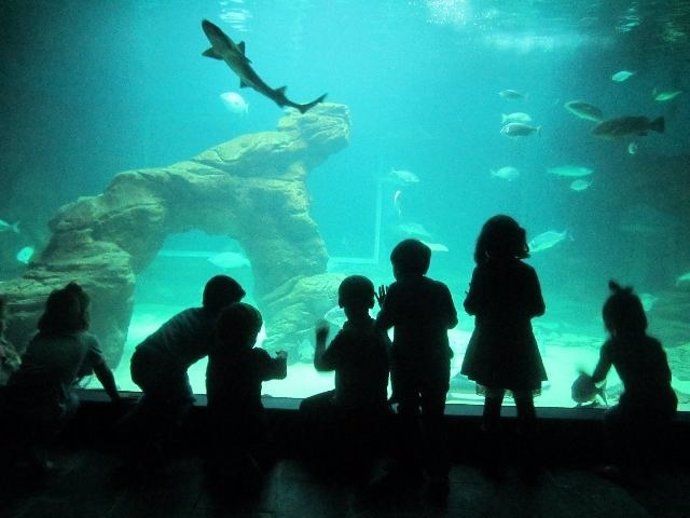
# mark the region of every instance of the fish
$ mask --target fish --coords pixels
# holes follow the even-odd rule
[[[251,62],[245,55],[245,42],[236,43],[217,26],[207,20],[202,20],[202,28],[212,47],[203,52],[203,56],[224,61],[228,66],[240,79],[240,88],[249,87],[273,101],[282,108],[286,106],[294,108],[303,114],[325,100],[327,93],[308,103],[304,104],[295,103],[285,96],[286,85],[275,89],[268,86],[252,67]]]
[[[28,264],[33,256],[35,251],[34,247],[30,246],[25,246],[18,251],[15,257],[17,261],[24,264]]]
[[[522,112],[513,112],[515,113],[503,114],[501,115],[502,119],[502,125],[513,122],[523,123],[527,123],[532,122],[532,118],[529,114]]]
[[[391,169],[386,178],[394,183],[401,185],[419,183],[420,181],[419,177],[414,173],[408,170],[400,169]]]
[[[658,299],[659,298],[650,293],[645,292],[638,294],[638,296],[645,312],[649,312],[653,308]]]
[[[560,243],[569,237],[568,231],[566,230],[559,232],[553,230],[549,230],[538,235],[536,237],[529,241],[528,245],[530,253],[534,253],[549,249]]]
[[[399,189],[394,192],[393,197],[393,204],[397,213],[398,217],[402,217],[402,204],[401,200],[402,196],[402,191]]]
[[[651,130],[660,133],[664,133],[665,127],[665,120],[663,116],[657,118],[652,120],[643,116],[626,116],[605,120],[598,123],[592,130],[592,134],[600,138],[611,140],[635,135],[644,136]]]
[[[592,185],[593,181],[592,179],[585,179],[579,178],[570,183],[569,189],[580,192],[588,189]]]
[[[429,242],[422,240],[421,242],[427,246],[433,252],[448,252],[449,248],[445,245],[441,243],[437,243]]]
[[[611,77],[612,80],[616,82],[621,82],[625,81],[634,75],[637,72],[625,70],[621,70],[621,71],[614,73]]]
[[[637,143],[635,142],[630,142],[627,147],[627,152],[631,155],[633,155],[637,153],[638,147]]]
[[[684,285],[690,282],[690,271],[689,271],[677,277],[675,284],[676,288],[682,285]]]
[[[546,173],[550,174],[563,177],[569,177],[578,178],[588,176],[594,173],[592,169],[582,166],[566,165],[548,168]]]
[[[680,90],[658,91],[654,89],[652,94],[655,101],[660,102],[666,102],[674,99],[678,96],[684,92]]]
[[[571,397],[578,405],[578,406],[590,403],[596,404],[597,400],[599,396],[604,402],[607,407],[608,403],[606,393],[606,380],[599,387],[593,382],[592,377],[582,372],[574,382],[571,388]]]
[[[218,267],[224,269],[237,269],[251,266],[249,259],[244,254],[236,252],[223,252],[207,258],[209,262]]]
[[[409,237],[413,237],[417,238],[421,240],[429,240],[434,238],[430,233],[422,224],[414,222],[408,222],[406,223],[401,223],[395,227],[398,233]]]
[[[534,133],[540,134],[541,130],[541,126],[533,126],[523,123],[513,122],[505,125],[501,128],[500,133],[505,135],[509,137],[519,137],[528,136]]]
[[[603,118],[603,112],[595,106],[587,102],[576,100],[575,100],[564,103],[564,108],[571,113],[579,118],[596,122],[600,122]]]
[[[1,219],[0,220],[0,232],[11,231],[17,234],[21,233],[20,232],[19,226],[20,222],[18,221],[12,224],[9,223]]]
[[[527,95],[518,91],[511,89],[507,89],[499,92],[498,95],[505,99],[509,99],[513,100],[518,99],[524,99],[528,96]]]
[[[508,181],[512,181],[520,176],[520,172],[517,168],[510,166],[504,166],[497,170],[490,170],[491,176],[503,179]]]
[[[226,108],[232,113],[237,114],[247,114],[249,109],[249,105],[245,99],[238,93],[234,92],[226,92],[219,95],[221,100]]]

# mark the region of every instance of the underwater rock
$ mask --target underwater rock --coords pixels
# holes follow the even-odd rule
[[[244,135],[205,151],[193,158],[167,167],[126,171],[116,175],[101,195],[81,198],[62,207],[50,222],[51,238],[45,249],[35,255],[21,278],[0,283],[0,293],[7,295],[11,316],[6,337],[22,351],[34,331],[49,292],[74,280],[80,283],[92,297],[92,329],[100,339],[109,365],[116,366],[121,357],[132,312],[135,277],[155,258],[167,235],[197,229],[212,235],[225,235],[238,241],[246,252],[255,278],[254,295],[264,315],[271,341],[284,350],[297,346],[309,327],[332,306],[337,287],[319,275],[325,274],[328,257],[324,243],[309,212],[309,197],[305,181],[308,173],[334,153],[346,147],[350,136],[349,108],[341,105],[323,102],[303,116],[292,110],[280,119],[277,131]]]

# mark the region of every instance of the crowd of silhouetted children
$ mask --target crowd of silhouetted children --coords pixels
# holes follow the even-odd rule
[[[365,276],[353,275],[343,279],[338,291],[338,303],[348,319],[329,343],[329,323],[316,322],[314,364],[317,371],[334,371],[335,389],[303,399],[300,408],[305,450],[312,459],[327,462],[335,469],[369,469],[385,441],[393,444],[385,473],[370,484],[372,494],[395,486],[426,485],[429,498],[444,502],[448,494],[450,464],[444,418],[453,355],[447,332],[459,322],[449,287],[427,276],[433,251],[420,240],[406,239],[395,246],[390,256],[395,282],[378,288]],[[257,309],[241,301],[246,292],[234,279],[221,274],[210,279],[204,288],[202,305],[179,312],[137,346],[131,360],[131,377],[143,393],[117,424],[120,434],[129,439],[123,455],[125,470],[146,469],[159,465],[195,401],[186,370],[207,355],[208,477],[216,489],[256,492],[274,456],[261,398],[262,382],[287,377],[287,353],[279,351],[273,355],[255,345],[264,320]],[[546,312],[536,271],[523,260],[530,256],[524,229],[510,216],[498,215],[489,219],[479,232],[474,253],[475,265],[463,309],[476,319],[459,374],[473,380],[484,399],[482,426],[486,448],[498,444],[501,407],[508,392],[514,398],[518,416],[518,434],[528,443],[535,436],[537,419],[533,399],[547,378],[530,320]],[[44,452],[78,408],[78,381],[93,372],[114,404],[121,399],[96,337],[89,330],[89,297],[79,284],[72,282],[50,293],[38,325],[20,361],[10,355],[3,333],[7,316],[4,300],[0,300],[0,362],[12,363],[12,372],[0,398],[3,441],[0,461],[5,469],[19,466],[33,474],[42,474],[50,467]],[[610,282],[611,294],[603,306],[603,317],[608,336],[592,375],[584,375],[577,386],[596,391],[613,365],[625,386],[618,404],[606,412],[604,421],[607,435],[623,460],[653,440],[675,416],[677,402],[666,357],[660,343],[646,334],[647,320],[639,298],[632,290]],[[377,303],[380,309],[375,319],[369,314]]]

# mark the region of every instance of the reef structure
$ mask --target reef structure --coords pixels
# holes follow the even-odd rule
[[[11,313],[7,336],[15,345],[25,344],[34,331],[49,292],[73,280],[81,283],[92,298],[92,330],[100,339],[108,363],[114,367],[121,359],[133,310],[136,278],[155,258],[168,235],[197,229],[212,235],[225,235],[239,242],[250,261],[255,282],[254,295],[265,319],[270,349],[272,344],[289,351],[296,351],[312,328],[314,320],[335,304],[339,275],[326,273],[328,257],[325,244],[309,211],[309,197],[305,181],[309,172],[349,144],[350,132],[349,109],[343,105],[323,103],[302,115],[292,111],[280,119],[276,131],[247,134],[205,151],[192,159],[161,168],[133,170],[118,173],[102,194],[83,198],[61,207],[49,223],[51,236],[46,247],[34,257],[22,277],[0,283],[0,292],[7,297]],[[175,272],[170,272],[170,284],[175,284]]]

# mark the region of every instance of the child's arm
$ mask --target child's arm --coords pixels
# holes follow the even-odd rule
[[[329,332],[329,325],[327,321],[323,320],[319,320],[315,326],[315,341],[314,364],[315,369],[320,372],[332,370],[324,361],[324,357],[326,350],[326,343]]]
[[[117,389],[113,373],[104,361],[95,364],[93,368],[94,373],[113,403],[120,401],[120,396]]]
[[[609,352],[609,346],[606,344],[603,345],[600,351],[600,356],[597,364],[592,375],[592,379],[593,383],[598,384],[605,380],[610,369],[612,365]]]

